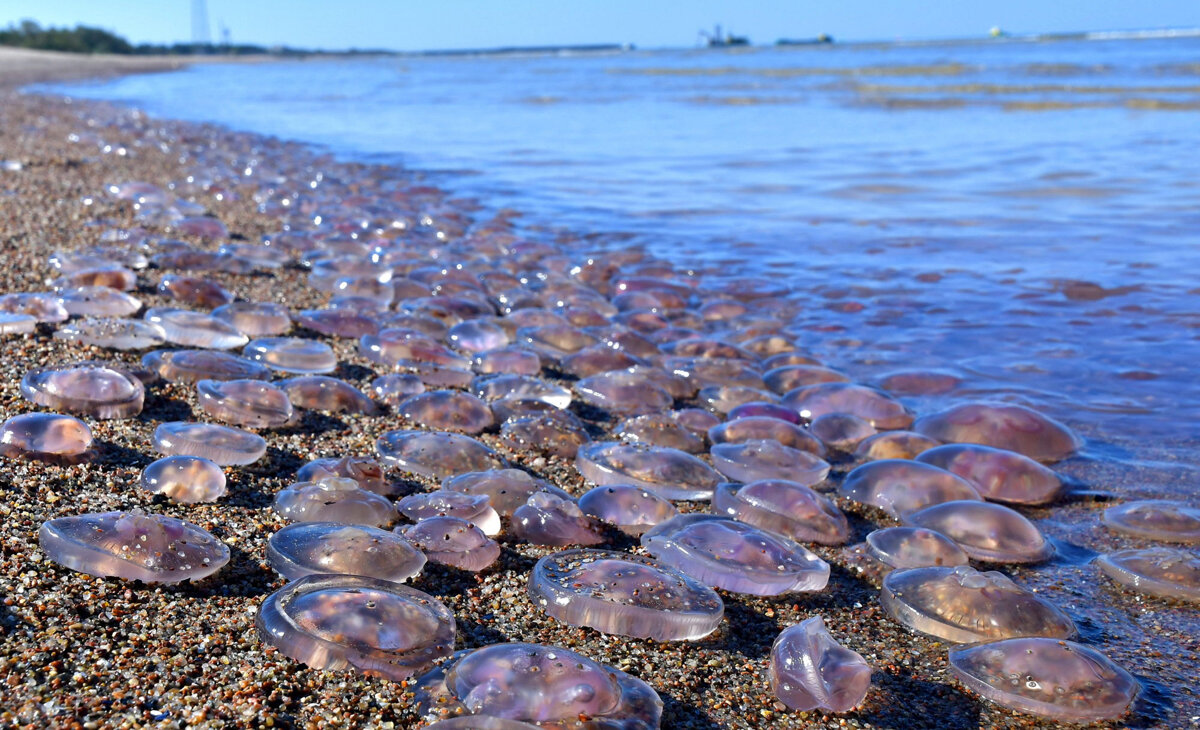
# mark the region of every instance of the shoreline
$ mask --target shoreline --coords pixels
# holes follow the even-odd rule
[[[271,449],[262,463],[229,470],[230,494],[217,504],[186,506],[156,503],[136,488],[137,473],[152,459],[147,439],[156,421],[198,417],[192,388],[159,384],[137,420],[94,422],[101,454],[94,464],[60,468],[33,462],[0,461],[0,481],[10,485],[4,507],[0,621],[7,637],[0,658],[0,680],[7,686],[0,722],[65,726],[71,723],[172,722],[219,726],[271,722],[307,726],[356,724],[415,726],[407,691],[399,684],[355,675],[307,669],[262,646],[254,634],[253,611],[264,596],[282,584],[262,562],[264,538],[283,524],[270,510],[270,498],[306,459],[345,453],[373,454],[374,436],[397,427],[399,419],[307,414],[298,426],[269,433]],[[459,619],[460,649],[505,640],[539,641],[571,648],[651,681],[667,704],[664,728],[771,727],[915,727],[935,717],[942,727],[1056,727],[1051,723],[1001,710],[962,690],[946,671],[944,643],[910,634],[881,613],[875,582],[841,548],[815,550],[834,566],[829,589],[815,595],[795,594],[768,599],[726,594],[726,621],[715,634],[697,643],[662,644],[610,636],[562,625],[542,614],[524,595],[524,576],[536,558],[554,551],[504,539],[502,561],[479,577],[432,566],[413,585],[443,599]],[[216,142],[217,155],[233,160],[255,145],[297,161],[317,159],[304,145],[167,120],[140,121],[114,105],[17,94],[6,86],[5,108],[0,111],[0,158],[19,159],[25,169],[0,176],[19,215],[0,228],[0,244],[11,258],[1,277],[6,292],[44,289],[46,254],[93,243],[100,229],[132,225],[135,211],[100,194],[105,183],[138,179],[164,186],[195,170],[160,150],[134,144],[149,127],[179,135],[200,130]],[[197,522],[231,545],[235,557],[223,571],[201,583],[160,588],[92,578],[47,563],[36,546],[36,527],[51,516],[138,506]],[[765,684],[766,650],[781,629],[819,612],[837,639],[863,654],[876,672],[866,706],[845,716],[780,712]],[[1152,682],[1127,724],[1172,727],[1197,714],[1197,698],[1178,695],[1195,669],[1179,662],[1167,673],[1153,655],[1164,636],[1193,648],[1195,641],[1178,635],[1196,620],[1172,615],[1195,611],[1185,604],[1137,599],[1108,585],[1100,589],[1122,607],[1145,606],[1150,613],[1087,626],[1085,640]],[[32,365],[115,355],[110,352],[68,346],[41,334],[6,339],[1,363],[18,374]],[[1095,582],[1086,564],[1007,570],[1017,578],[1067,602],[1088,599]],[[274,224],[245,196],[204,203],[239,236],[253,242]],[[271,294],[294,310],[323,304],[324,297],[306,287],[303,270],[287,268],[270,280]],[[506,456],[578,495],[582,483],[568,462],[538,460],[501,448]],[[375,374],[347,340],[323,339],[333,345],[341,363],[335,375],[362,387]],[[85,113],[101,121],[86,130],[133,152],[123,157],[65,141]],[[413,172],[368,165],[324,163],[341,175],[367,170],[378,179],[411,184]],[[1054,508],[1053,519],[1068,522],[1093,519],[1104,505],[1082,500]],[[215,278],[242,298],[261,299],[262,278],[216,274]],[[10,378],[0,391],[3,418],[31,410]],[[876,514],[839,503],[850,514],[855,543],[881,518]],[[149,307],[167,302],[147,286],[157,272],[149,269],[137,294]],[[98,64],[97,74],[140,72]],[[429,480],[407,480],[408,489],[431,486]],[[1071,464],[1068,469],[1088,474],[1089,465]],[[1096,542],[1128,543],[1101,535]],[[482,440],[497,447],[493,433]]]

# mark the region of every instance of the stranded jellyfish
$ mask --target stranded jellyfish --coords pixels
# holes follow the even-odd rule
[[[65,323],[54,332],[53,337],[60,340],[99,347],[122,350],[138,350],[161,345],[166,341],[162,328],[157,325],[141,320],[133,320],[106,318],[89,319]]]
[[[464,432],[470,434],[477,434],[494,425],[494,418],[491,408],[480,398],[460,391],[438,390],[414,395],[401,402],[397,408],[400,415],[421,426],[435,430]]]
[[[232,326],[205,313],[186,310],[160,307],[155,307],[147,310],[142,317],[145,322],[156,325],[161,329],[167,341],[187,347],[214,349],[228,349],[245,345],[249,339]]]
[[[858,443],[854,451],[854,458],[864,461],[891,459],[911,460],[927,450],[940,446],[941,442],[915,432],[902,430],[878,433]]]
[[[90,428],[83,421],[70,416],[48,413],[27,413],[9,418],[0,425],[0,455],[11,458],[22,457],[49,461],[76,462],[88,457],[93,437]]]
[[[506,347],[477,354],[473,357],[471,366],[474,371],[481,374],[506,373],[512,374],[533,375],[542,371],[541,359],[536,352],[518,347]]]
[[[337,360],[332,350],[327,344],[308,339],[283,337],[273,337],[250,341],[243,350],[243,355],[274,370],[287,373],[308,374],[325,373],[333,371],[337,365]]]
[[[826,545],[841,545],[849,538],[849,527],[846,517],[828,498],[797,482],[773,479],[753,482],[743,485],[725,483],[718,486],[714,492],[712,512],[783,535],[799,542],[813,542]]]
[[[425,385],[417,375],[406,373],[392,373],[375,378],[371,383],[369,390],[374,400],[395,407],[410,396],[424,393],[426,389]]]
[[[507,468],[507,462],[487,446],[468,436],[450,433],[403,430],[388,431],[376,440],[376,449],[384,462],[408,472],[440,480],[464,472]]]
[[[576,456],[575,467],[583,477],[596,485],[631,484],[642,487],[667,499],[704,500],[711,498],[713,489],[721,480],[717,472],[696,457],[674,449],[616,442],[597,442],[580,448]]]
[[[1145,549],[1132,549],[1120,550],[1100,556],[1096,561],[1101,570],[1113,580],[1136,591],[1149,595],[1200,602],[1200,559],[1193,553],[1180,549],[1168,547],[1156,547]]]
[[[1182,503],[1162,500],[1139,500],[1109,507],[1102,515],[1102,522],[1112,531],[1147,539],[1190,544],[1200,542],[1200,510]]]
[[[355,480],[362,489],[386,496],[390,496],[395,492],[395,488],[386,478],[382,468],[375,460],[368,457],[346,456],[339,458],[322,458],[311,461],[300,468],[296,474],[296,482],[318,481],[330,477],[341,477]]]
[[[975,444],[950,444],[933,448],[920,454],[916,461],[928,463],[956,474],[970,482],[984,499],[1015,504],[1044,504],[1054,501],[1062,492],[1063,484],[1055,472],[1024,455],[1011,451]]]
[[[36,330],[37,320],[34,316],[20,313],[0,312],[0,335],[26,334]],[[56,330],[55,336],[59,339],[73,339],[67,336],[59,337]]]
[[[590,405],[619,415],[637,415],[668,410],[672,406],[674,399],[671,394],[642,375],[623,370],[600,373],[577,381],[575,388],[581,400]]]
[[[413,525],[396,527],[394,531],[422,550],[430,561],[474,572],[480,571],[495,562],[500,554],[500,546],[475,525],[460,518],[449,516],[435,516],[424,519]]]
[[[137,312],[142,306],[142,301],[127,293],[105,286],[82,286],[64,290],[59,293],[59,301],[70,314],[79,316],[102,317],[127,317]]]
[[[259,337],[279,335],[291,329],[291,318],[289,310],[284,305],[268,302],[233,302],[216,308],[211,313],[213,317],[225,322],[249,337]]]
[[[942,394],[952,391],[962,383],[962,379],[953,373],[941,370],[902,370],[883,375],[879,380],[880,386],[889,392],[901,395],[935,395]]]
[[[836,451],[848,453],[853,451],[860,442],[876,434],[877,430],[868,422],[863,419],[853,415],[844,413],[828,413],[814,418],[809,427],[810,432],[829,448]]]
[[[968,564],[968,556],[953,540],[933,530],[911,527],[891,527],[873,531],[865,538],[870,555],[891,568],[902,569],[936,566],[955,566]]]
[[[266,552],[267,561],[274,570],[291,581],[313,574],[359,575],[399,583],[416,576],[426,563],[426,556],[396,533],[364,525],[347,525],[342,522],[299,522],[286,526],[270,537]]]
[[[679,511],[671,502],[643,488],[632,485],[597,486],[581,496],[577,503],[584,513],[602,521],[613,525],[628,535],[639,536],[648,529],[677,515]]]
[[[726,443],[740,443],[759,440],[774,440],[787,447],[812,453],[818,456],[825,456],[825,447],[817,438],[798,426],[788,422],[768,417],[745,417],[714,426],[707,431],[709,439],[713,444]]]
[[[379,328],[377,317],[345,308],[319,310],[302,310],[296,313],[295,322],[301,326],[326,335],[345,338],[356,338],[377,333]]]
[[[418,712],[428,720],[464,715],[532,723],[547,730],[567,730],[575,728],[620,728],[624,730],[655,730],[661,726],[662,702],[655,691],[642,680],[563,648],[533,644],[513,643],[495,645],[461,653],[417,680],[415,691]]]
[[[274,501],[275,511],[290,522],[334,522],[378,526],[387,526],[395,522],[396,514],[391,501],[385,497],[361,488],[356,480],[336,477],[328,477],[315,482],[301,482],[293,484],[278,493]]]
[[[228,353],[199,350],[177,350],[171,351],[158,350],[145,354],[141,360],[142,366],[154,372],[165,380],[172,382],[189,384],[204,380],[222,381],[243,379],[266,380],[272,376],[270,370],[261,364]]]
[[[500,532],[501,524],[499,513],[491,506],[488,494],[471,494],[447,490],[438,490],[433,492],[413,494],[396,502],[396,509],[409,520],[416,522],[436,516],[452,516],[468,521],[480,528],[486,535],[493,536]]]
[[[599,550],[579,549],[552,554],[539,560],[529,577],[528,590],[531,599],[551,616],[568,625],[590,627],[604,633],[663,641],[696,640],[708,635],[719,625],[724,613],[723,602],[714,590],[682,573],[643,556]]]
[[[226,493],[226,477],[220,466],[208,459],[192,456],[168,456],[154,461],[143,470],[140,481],[142,488],[148,492],[163,494],[174,502],[188,504],[215,501]]]
[[[293,406],[304,409],[325,411],[332,413],[358,413],[373,416],[379,412],[375,403],[361,391],[342,380],[328,376],[316,375],[308,375],[280,381],[278,385],[286,394]]]
[[[165,275],[158,286],[158,292],[167,297],[194,306],[210,309],[231,303],[234,299],[233,295],[219,283],[206,279],[176,275]]]
[[[153,447],[162,455],[188,455],[206,458],[222,466],[251,464],[262,457],[266,449],[266,442],[261,436],[236,428],[207,423],[177,422],[162,423],[155,429],[152,439]]]
[[[822,590],[828,582],[830,566],[814,554],[790,539],[732,519],[710,514],[685,514],[658,525],[641,536],[641,545],[658,560],[711,586],[730,591],[758,595],[777,595],[785,592]]]
[[[914,631],[958,643],[966,643],[1024,636],[1070,637],[1076,634],[1075,626],[1067,615],[1052,604],[1018,585],[1005,575],[996,571],[980,572],[968,566],[936,566],[892,571],[884,577],[880,600],[887,613],[897,621]]]
[[[703,435],[698,435],[678,422],[672,414],[656,413],[638,416],[624,420],[614,431],[614,435],[626,441],[671,448],[694,454],[704,452],[705,442]]]
[[[936,467],[919,462],[895,459],[887,459],[870,462],[858,467],[849,473],[838,488],[839,496],[881,509],[895,517],[935,504],[956,500],[979,500],[979,495],[970,483],[956,475]]]
[[[744,442],[715,444],[710,451],[716,469],[731,480],[743,482],[772,479],[780,479],[794,481],[809,485],[820,483],[829,474],[830,464],[810,452],[787,447],[774,440],[752,440]]]
[[[780,394],[784,394],[797,388],[832,382],[849,382],[849,377],[842,373],[822,366],[807,364],[793,364],[774,368],[766,372],[762,378],[769,389]]]
[[[1001,403],[965,403],[920,418],[914,426],[914,430],[945,442],[976,443],[1017,452],[1041,462],[1053,462],[1061,460],[1077,452],[1083,443],[1067,426],[1024,406]]]
[[[1030,521],[1018,512],[998,504],[971,500],[960,500],[937,504],[903,515],[904,521],[909,524],[937,531],[954,541],[973,559],[983,562],[1012,563],[1031,563],[1043,561],[1054,552],[1053,546]]]
[[[814,616],[786,629],[776,639],[772,647],[769,674],[771,686],[777,698],[793,711],[806,712],[819,707],[834,713],[846,712],[861,704],[870,686],[871,668],[860,654],[837,643],[829,633],[821,616]]]
[[[516,451],[532,451],[559,458],[575,458],[580,447],[591,440],[586,428],[578,418],[568,411],[560,411],[537,415],[514,416],[507,418],[501,427],[500,440]]]
[[[79,364],[62,368],[38,368],[27,372],[20,381],[20,390],[23,396],[33,403],[54,409],[89,415],[102,419],[131,418],[141,412],[145,393],[142,381],[124,371],[102,365]]]
[[[881,391],[866,386],[849,383],[823,383],[817,385],[802,387],[787,393],[783,400],[784,404],[794,409],[804,418],[810,420],[829,413],[844,413],[857,416],[879,430],[907,428],[913,421],[912,416],[902,404]]]
[[[442,481],[442,489],[465,494],[486,496],[491,505],[500,515],[511,516],[517,508],[525,504],[532,495],[539,492],[550,492],[565,498],[569,498],[568,494],[560,489],[519,469],[494,469],[481,471],[462,473]]]
[[[294,421],[294,411],[286,393],[271,383],[259,380],[244,379],[227,381],[203,380],[196,383],[199,408],[212,418],[227,423],[254,428],[268,428],[286,425]]]
[[[256,624],[260,638],[291,658],[318,669],[349,670],[400,682],[452,653],[456,629],[453,615],[437,598],[393,582],[355,575],[310,575],[288,584],[265,599],[258,611]]]
[[[93,513],[62,517],[45,522],[39,530],[39,545],[52,560],[73,570],[99,577],[115,577],[152,583],[171,583],[204,578],[216,572],[229,561],[230,553],[228,547],[205,530],[191,523],[163,515],[149,515],[135,509],[130,512]]]
[[[602,543],[604,538],[597,525],[589,516],[583,513],[573,499],[542,491],[532,494],[524,505],[518,506],[512,514],[511,529],[514,536],[532,544],[554,546],[581,545],[587,546]]]
[[[949,659],[952,671],[965,686],[991,701],[1014,710],[1038,715],[1062,722],[1085,723],[1116,719],[1125,713],[1141,687],[1129,673],[1095,650],[1074,642],[1050,638],[1014,638],[1005,640],[951,649]]]
[[[799,425],[801,421],[799,414],[790,408],[778,404],[774,402],[758,401],[748,401],[734,407],[728,411],[727,417],[729,421],[752,417],[772,418]]]

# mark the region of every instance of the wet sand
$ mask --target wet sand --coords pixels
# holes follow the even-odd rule
[[[185,726],[418,727],[409,692],[402,684],[349,674],[310,670],[261,645],[254,631],[254,613],[264,597],[284,583],[264,564],[265,539],[284,524],[270,509],[272,497],[309,458],[372,453],[375,437],[405,424],[395,415],[374,418],[306,412],[299,425],[267,432],[268,454],[255,465],[228,469],[229,494],[216,504],[183,506],[152,499],[136,487],[140,470],[155,459],[148,437],[160,421],[201,419],[192,387],[162,383],[148,390],[146,409],[135,420],[91,421],[99,446],[96,460],[75,466],[0,460],[0,630],[0,724],[24,727],[181,727]],[[565,646],[648,680],[665,700],[663,728],[937,727],[956,728],[1054,726],[981,702],[947,673],[946,643],[914,636],[886,617],[877,601],[878,581],[850,549],[814,548],[834,566],[827,590],[767,599],[725,593],[726,619],[716,632],[698,643],[659,644],[567,627],[544,615],[525,595],[525,578],[536,559],[555,550],[520,544],[504,536],[501,561],[477,575],[431,565],[412,585],[442,599],[457,615],[460,649],[513,640]],[[134,225],[133,206],[101,195],[104,184],[139,179],[165,186],[192,171],[172,153],[138,142],[145,132],[111,107],[0,92],[0,159],[20,161],[21,171],[0,171],[0,285],[6,291],[42,291],[50,274],[44,260],[52,251],[94,244],[102,230]],[[1138,676],[1146,689],[1122,725],[1165,728],[1192,725],[1200,710],[1195,683],[1200,625],[1193,605],[1138,597],[1115,587],[1085,562],[1091,552],[1142,543],[1112,537],[1097,526],[1104,500],[1079,499],[1029,512],[1051,536],[1076,545],[1047,565],[1005,571],[1073,614],[1086,641]],[[138,507],[199,523],[231,546],[233,557],[227,568],[200,583],[166,587],[92,578],[51,564],[37,546],[37,528],[53,516]],[[837,640],[861,653],[876,671],[865,705],[843,716],[788,712],[771,697],[765,673],[770,644],[782,629],[819,612]],[[34,334],[3,339],[1,352],[0,419],[35,409],[18,394],[18,377],[31,366],[113,356],[112,352],[61,344],[44,326]],[[266,276],[212,275],[242,299],[270,298],[295,309],[323,305],[297,266]],[[236,238],[253,241],[276,228],[244,189],[236,199],[205,200]],[[230,147],[256,145],[270,155],[312,155],[305,148],[209,128],[162,122],[167,132]],[[578,495],[585,488],[570,463],[510,451],[491,433],[480,437],[511,460]],[[379,370],[356,354],[353,340],[326,339],[340,356],[336,375],[362,388]],[[1105,474],[1095,462],[1075,459],[1059,469],[1109,492],[1139,481],[1138,473]],[[844,503],[857,543],[875,526],[895,524],[882,514]],[[167,303],[154,289],[160,272],[147,270],[136,293],[149,307]],[[373,168],[317,162],[327,175],[367,175]],[[69,142],[68,135],[87,131],[109,146]],[[412,492],[433,483],[392,472]],[[613,424],[586,413],[599,436]]]

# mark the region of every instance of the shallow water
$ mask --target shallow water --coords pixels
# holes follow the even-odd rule
[[[783,279],[808,306],[792,327],[815,356],[865,381],[896,367],[949,367],[966,377],[966,386],[950,394],[909,400],[919,412],[961,399],[986,396],[1033,405],[1065,421],[1089,437],[1086,455],[1117,477],[1095,484],[1095,469],[1082,470],[1092,489],[1139,496],[1190,495],[1197,478],[1200,394],[1191,377],[1200,352],[1196,273],[1200,271],[1200,187],[1192,168],[1200,139],[1200,39],[1160,39],[655,51],[599,55],[395,58],[200,66],[181,72],[54,88],[74,96],[129,101],[155,115],[204,121],[314,143],[344,157],[404,165],[487,206],[520,209],[531,235],[579,242],[587,251],[638,244],[685,265],[742,269]]]

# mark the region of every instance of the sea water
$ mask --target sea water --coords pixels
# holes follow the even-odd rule
[[[127,102],[155,115],[207,122],[311,143],[346,159],[406,166],[424,178],[493,208],[518,208],[530,235],[577,242],[581,251],[636,244],[685,266],[737,267],[784,281],[808,307],[794,326],[806,351],[864,381],[898,368],[945,367],[961,373],[969,385],[950,397],[913,402],[922,411],[965,397],[1023,402],[1060,418],[1087,436],[1088,487],[1131,497],[1191,495],[1200,476],[1200,391],[1194,376],[1200,349],[1200,97],[1200,39],[1183,38],[858,45],[540,55],[419,56],[196,65],[184,71],[52,88],[62,94]]]

